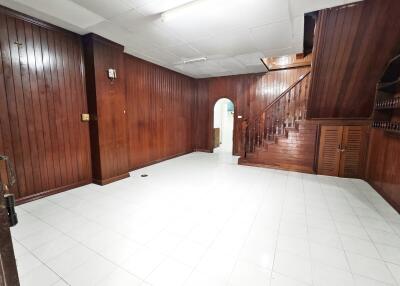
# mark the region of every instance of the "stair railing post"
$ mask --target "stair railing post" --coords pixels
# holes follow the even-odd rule
[[[246,136],[248,132],[248,124],[247,120],[244,120],[242,123],[241,129],[242,133],[242,142],[241,146],[242,146],[240,151],[241,157],[245,158],[246,156],[246,152],[248,144],[247,140],[247,136]]]

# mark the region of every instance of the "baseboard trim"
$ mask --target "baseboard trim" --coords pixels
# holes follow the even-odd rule
[[[372,182],[368,180],[365,180],[377,193],[381,195],[384,200],[388,203],[400,214],[400,205],[398,204],[393,200],[389,197],[383,189]]]
[[[250,166],[257,167],[273,169],[281,170],[298,172],[310,174],[315,174],[313,168],[308,168],[303,166],[295,165],[278,165],[268,164],[257,162],[253,162],[243,158],[239,158],[238,163],[240,165]]]
[[[87,179],[82,181],[68,185],[55,188],[48,190],[36,194],[16,199],[16,204],[18,205],[26,203],[46,197],[52,195],[63,192],[92,183],[92,179]]]
[[[129,173],[125,173],[125,174],[120,175],[105,179],[93,179],[93,183],[103,186],[119,180],[124,179],[130,177],[130,175]]]
[[[172,159],[189,154],[194,152],[196,151],[190,150],[192,151],[187,151],[173,155],[161,158],[162,159],[153,160],[149,162],[142,164],[140,164],[130,169],[130,172],[146,167]]]
[[[209,153],[213,153],[213,150],[205,149],[196,149],[195,152],[200,152]]]

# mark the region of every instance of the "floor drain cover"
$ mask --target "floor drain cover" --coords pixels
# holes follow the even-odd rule
[[[148,175],[146,174],[142,174],[141,177],[148,177]]]

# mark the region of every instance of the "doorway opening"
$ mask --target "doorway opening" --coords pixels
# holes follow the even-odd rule
[[[232,154],[233,150],[233,141],[234,119],[234,106],[233,102],[229,99],[225,98],[221,98],[215,103],[214,108],[214,137],[213,144],[214,152],[228,152]]]

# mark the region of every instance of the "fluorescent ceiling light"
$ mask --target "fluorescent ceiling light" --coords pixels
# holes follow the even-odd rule
[[[207,59],[206,57],[203,57],[199,58],[195,58],[183,61],[184,64],[199,62],[206,61]]]
[[[161,20],[164,22],[170,21],[170,20],[179,16],[180,15],[184,14],[190,10],[195,11],[196,9],[210,1],[211,0],[195,0],[190,2],[164,12],[161,15]]]

